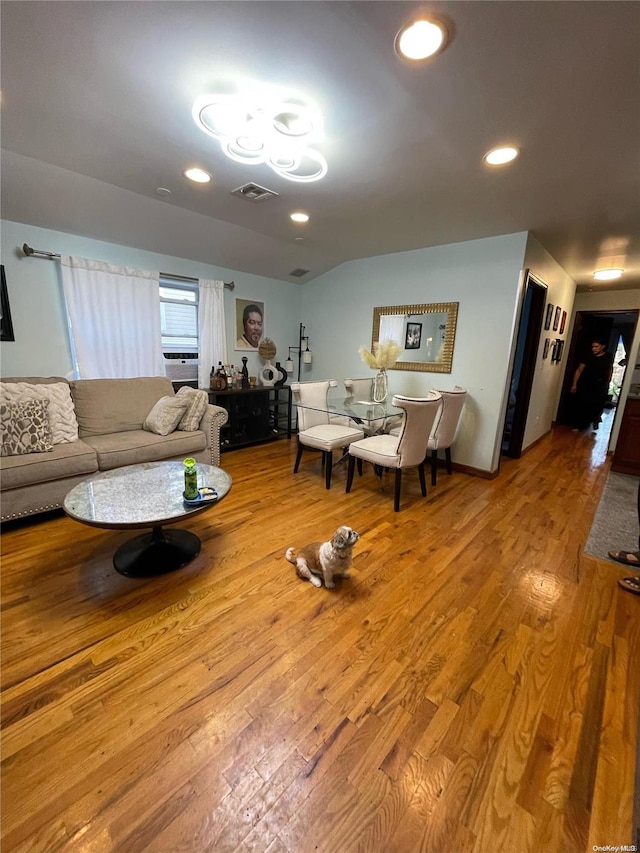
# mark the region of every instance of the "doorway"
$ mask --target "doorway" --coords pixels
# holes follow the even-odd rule
[[[525,281],[525,288],[522,311],[519,325],[513,369],[511,378],[509,396],[503,434],[502,454],[514,458],[520,458],[521,454],[534,376],[543,318],[547,289],[547,285],[527,271]]]
[[[570,425],[572,421],[573,396],[570,391],[576,369],[589,353],[592,340],[602,337],[607,342],[607,350],[614,355],[614,371],[609,391],[609,401],[606,408],[616,409],[619,391],[623,381],[626,368],[626,361],[634,335],[639,311],[580,311],[576,312],[572,336],[569,349],[556,421],[559,425]],[[607,423],[613,424],[613,417]]]

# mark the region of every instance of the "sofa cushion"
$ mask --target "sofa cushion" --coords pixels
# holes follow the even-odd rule
[[[173,456],[187,456],[206,449],[206,436],[202,431],[192,432],[175,431],[167,436],[162,436],[142,430],[134,430],[120,433],[86,437],[84,441],[96,450],[100,470],[108,470],[119,467],[138,463],[163,460]]]
[[[51,439],[53,444],[78,440],[78,426],[69,385],[64,379],[59,382],[7,382],[3,380],[0,384],[0,401],[5,402],[15,402],[32,399],[45,399],[49,401],[48,416],[51,429]]]
[[[45,454],[30,454],[22,456],[4,457],[0,469],[0,489],[4,490],[18,488],[23,486],[52,481],[80,475],[88,475],[98,470],[97,456],[94,450],[82,441],[54,445],[52,450]]]
[[[154,405],[161,397],[173,394],[173,387],[168,377],[144,377],[142,378],[78,380],[71,382],[71,393],[74,403],[81,437],[140,430],[143,422]]]
[[[27,399],[20,402],[0,402],[0,432],[1,436],[0,455],[4,457],[47,452],[52,450],[51,431],[48,413],[49,401],[40,399]]]
[[[169,396],[164,396],[157,401],[143,422],[143,429],[161,436],[166,436],[175,430],[186,411],[188,407],[188,403],[185,397]]]
[[[184,431],[194,431],[198,429],[203,416],[208,406],[208,395],[206,391],[183,386],[177,392],[176,397],[186,399],[188,403],[188,407],[176,429]]]

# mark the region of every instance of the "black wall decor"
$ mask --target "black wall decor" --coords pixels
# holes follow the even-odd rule
[[[6,282],[4,265],[0,265],[0,341],[15,341]]]

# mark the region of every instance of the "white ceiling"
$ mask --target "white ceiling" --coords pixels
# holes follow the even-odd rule
[[[640,4],[636,2],[483,2],[274,2],[13,2],[1,3],[2,89],[2,217],[290,281],[310,280],[346,260],[521,231],[531,231],[581,288],[640,287]],[[197,96],[215,89],[216,80],[236,76],[287,86],[314,100],[323,112],[328,175],[318,183],[300,184],[282,179],[265,165],[247,166],[233,162],[193,122],[190,109]],[[455,31],[444,53],[418,66],[401,62],[392,49],[397,30],[421,8],[447,16]],[[482,165],[482,155],[503,140],[517,143],[523,152],[515,163],[497,170]],[[276,199],[255,203],[230,196],[231,191],[250,180],[280,193]],[[597,266],[614,262],[627,270],[621,283],[597,285],[590,276]],[[192,164],[212,172],[214,182],[204,187],[187,182],[180,173]],[[312,218],[306,226],[291,224],[288,213],[302,207]],[[299,267],[310,270],[301,280],[288,274]],[[155,191],[160,186],[173,190],[163,199]]]

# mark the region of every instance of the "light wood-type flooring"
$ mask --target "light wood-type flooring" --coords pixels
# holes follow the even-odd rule
[[[222,455],[235,483],[226,501],[188,523],[202,537],[202,551],[192,564],[173,574],[146,580],[125,579],[112,568],[112,553],[132,532],[91,529],[61,515],[6,528],[2,536],[2,852],[220,853],[389,853],[486,851],[572,853],[631,843],[640,672],[640,599],[616,586],[626,569],[581,554],[609,467],[603,439],[557,428],[519,460],[504,459],[496,480],[443,472],[426,500],[420,497],[416,473],[406,473],[400,514],[392,513],[392,477],[380,484],[369,467],[346,496],[344,466],[337,466],[331,491],[325,490],[318,457],[305,452],[299,475],[292,475],[295,438]],[[341,523],[360,531],[351,578],[332,591],[299,580],[283,555],[286,547],[329,537]]]

